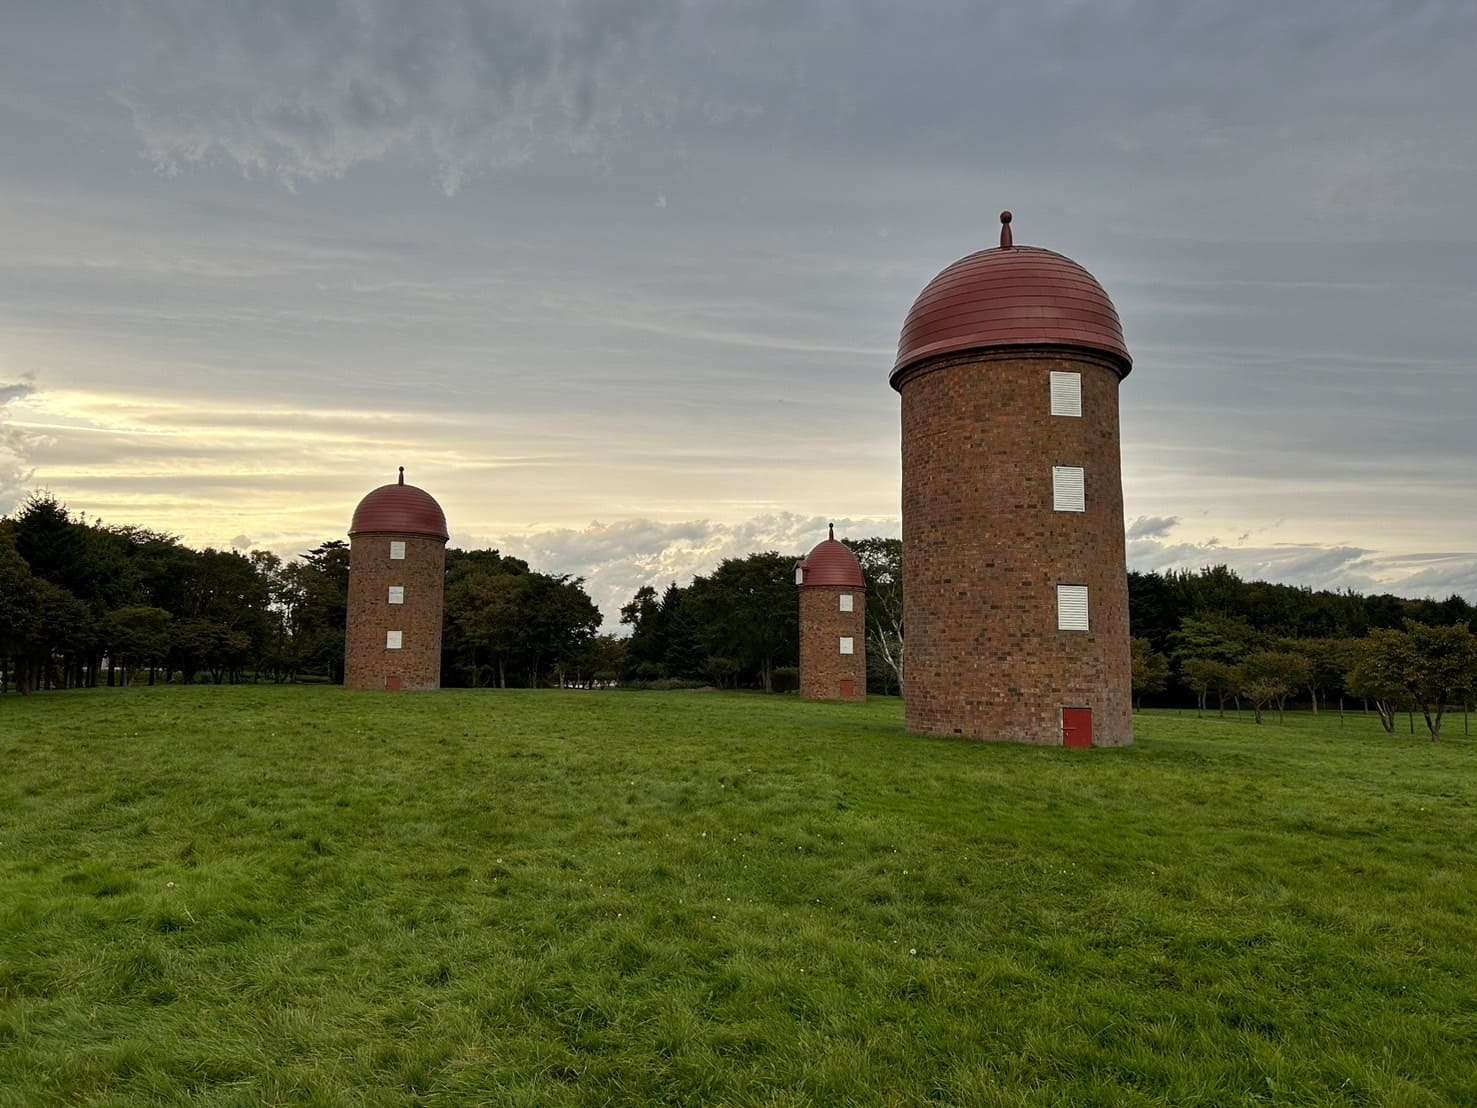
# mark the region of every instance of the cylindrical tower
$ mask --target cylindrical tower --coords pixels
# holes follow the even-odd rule
[[[448,534],[444,513],[434,498],[418,487],[404,484],[404,467],[400,467],[398,483],[378,487],[365,496],[354,511],[350,532],[350,571],[346,635],[345,686],[359,689],[422,690],[439,688],[440,680],[445,551]]]
[[[1104,290],[1086,270],[1064,256],[1037,247],[1013,246],[1008,212],[1002,214],[1001,246],[969,255],[942,271],[919,295],[904,324],[890,384],[901,393],[906,721],[912,732],[1072,746],[1132,743],[1129,623],[1120,463],[1118,389],[1132,367],[1116,311]]]
[[[865,581],[859,561],[849,547],[834,538],[834,526],[829,527],[827,539],[820,542],[796,568],[796,583],[799,588],[800,688],[801,697],[814,700],[866,700],[865,605]]]

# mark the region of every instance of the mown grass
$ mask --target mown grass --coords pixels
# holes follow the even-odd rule
[[[1477,1102],[1477,743],[1384,737],[1371,717],[1290,717],[1286,726],[1148,712],[1133,750],[1076,752],[908,738],[897,702],[832,707],[750,695],[494,692],[388,696],[319,688],[192,687],[12,697],[0,701],[0,1093],[2,1103],[678,1104],[1432,1104]]]

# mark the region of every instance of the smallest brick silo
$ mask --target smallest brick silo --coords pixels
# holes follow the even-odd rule
[[[440,688],[445,556],[448,532],[444,514],[437,501],[422,489],[404,483],[404,467],[400,468],[398,482],[374,489],[362,499],[354,512],[350,530],[350,570],[346,635],[345,686],[358,689],[425,690]]]
[[[867,672],[865,646],[865,581],[859,561],[849,547],[834,538],[834,525],[830,526],[828,538],[817,545],[796,568],[796,582],[799,592],[800,692],[803,698],[815,700],[865,700]]]

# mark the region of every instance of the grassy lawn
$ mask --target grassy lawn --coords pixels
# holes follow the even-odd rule
[[[818,707],[789,698],[683,693],[449,692],[391,697],[326,688],[196,687],[0,697],[0,1103],[857,1104],[1477,1104],[1477,746],[1453,719],[1443,743],[1382,735],[1373,717],[1290,717],[1285,725],[1147,712],[1133,750],[1076,752],[908,738],[897,702]]]

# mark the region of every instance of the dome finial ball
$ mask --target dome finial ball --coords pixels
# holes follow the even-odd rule
[[[1000,245],[1001,249],[1010,248],[1014,245],[1010,225],[1012,218],[1012,213],[1008,210],[1001,212],[1000,217],[1001,222]]]

